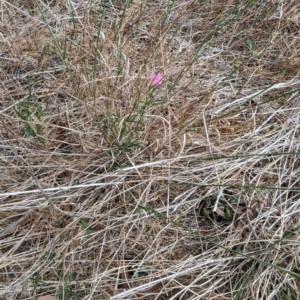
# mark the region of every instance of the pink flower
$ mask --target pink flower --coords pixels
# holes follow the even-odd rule
[[[156,73],[152,73],[150,76],[150,80],[152,85],[155,86],[162,84],[163,80],[163,75],[160,73],[154,74]]]

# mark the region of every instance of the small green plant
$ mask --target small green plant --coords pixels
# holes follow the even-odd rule
[[[255,41],[251,39],[250,38],[247,42],[247,46],[250,51],[253,52],[255,51]]]
[[[31,281],[33,285],[34,293],[36,293],[37,288],[42,284],[46,284],[42,279],[41,275],[38,271],[34,276],[31,277]]]
[[[73,287],[74,283],[71,283],[74,281],[75,273],[76,272],[72,272],[69,274],[63,274],[63,271],[60,271],[59,274],[59,279],[58,279],[62,284],[62,288],[59,294],[60,297],[58,298],[66,300],[75,299],[80,299],[78,294],[75,292]]]
[[[132,278],[138,279],[149,273],[149,267],[145,266],[141,266],[140,268],[134,271]]]
[[[79,224],[83,229],[83,231],[84,229],[87,235],[88,233],[88,235],[92,233],[93,231],[93,229],[91,225],[89,225],[89,219],[86,219],[84,218],[79,220]]]
[[[24,126],[24,131],[27,138],[34,137],[36,137],[40,142],[41,140],[41,135],[43,131],[43,129],[40,121],[41,121],[43,111],[41,105],[38,101],[32,94],[32,90],[30,84],[29,87],[29,94],[27,98],[15,106],[15,111],[17,115],[21,120]]]
[[[104,122],[102,130],[105,139],[110,146],[110,150],[107,151],[108,156],[114,159],[109,171],[113,171],[121,167],[131,165],[131,162],[126,158],[124,163],[124,157],[128,154],[133,153],[135,150],[143,148],[145,146],[142,140],[146,136],[141,136],[141,132],[143,132],[146,125],[145,116],[148,110],[153,109],[156,107],[161,106],[167,102],[166,98],[159,99],[155,99],[153,93],[155,86],[162,84],[163,78],[161,74],[151,74],[150,82],[152,86],[149,90],[147,96],[143,97],[139,93],[126,116],[122,116],[119,112],[111,113],[110,112],[104,115]]]
[[[42,255],[41,260],[44,261],[52,261],[56,255],[55,251],[44,251],[46,252]]]

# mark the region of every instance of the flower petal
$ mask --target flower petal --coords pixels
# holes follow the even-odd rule
[[[152,85],[155,86],[162,84],[163,80],[163,75],[160,73],[152,73],[150,76],[150,80]]]

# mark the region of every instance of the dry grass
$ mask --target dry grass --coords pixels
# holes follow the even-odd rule
[[[299,232],[300,148],[300,54],[299,21],[300,9],[298,1],[278,0],[148,1],[52,0],[0,0],[1,99],[0,104],[0,299],[33,299],[46,294],[55,295],[60,299],[291,299],[299,299],[300,279]],[[162,72],[165,77],[163,84],[154,88],[150,84],[149,77],[152,72]]]

